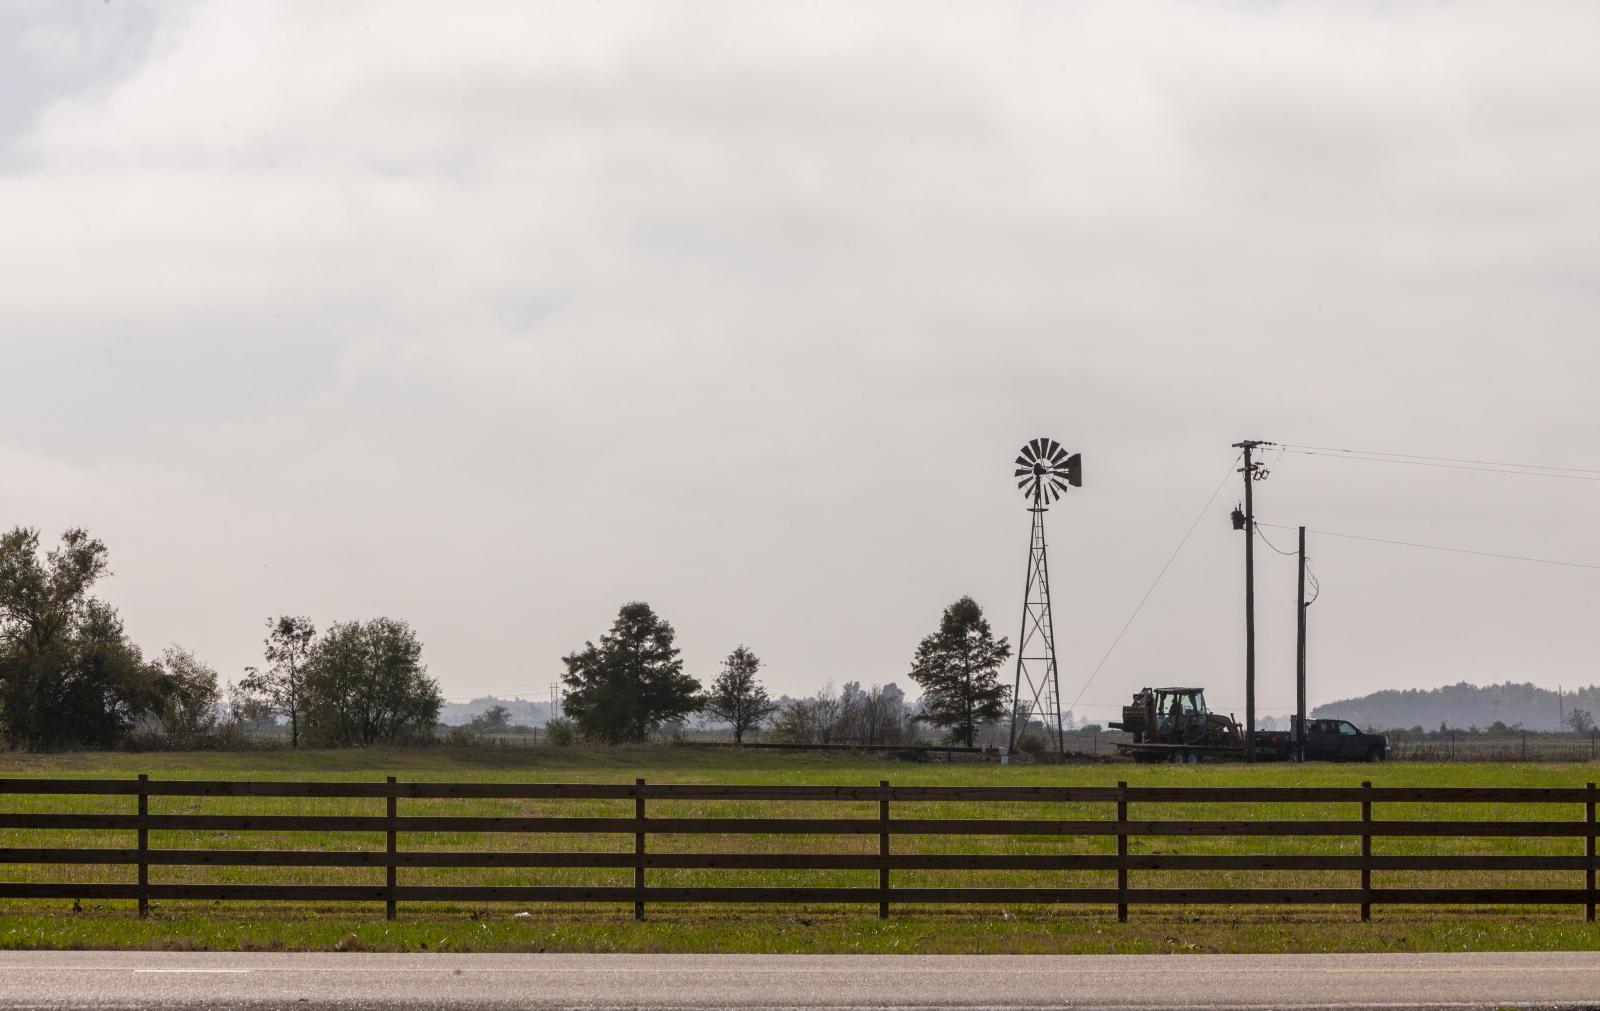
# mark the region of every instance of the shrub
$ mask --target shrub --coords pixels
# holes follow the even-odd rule
[[[576,739],[576,726],[572,720],[562,717],[549,720],[545,725],[545,729],[547,741],[550,745],[564,747],[572,745]]]

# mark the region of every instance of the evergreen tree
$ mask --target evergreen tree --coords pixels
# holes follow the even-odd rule
[[[921,721],[949,730],[951,740],[972,747],[980,725],[1002,718],[1011,691],[998,681],[999,666],[1011,655],[1006,639],[995,640],[978,604],[966,595],[945,609],[938,631],[922,640],[916,652],[910,675],[923,689]]]
[[[568,690],[564,703],[565,714],[573,720],[586,738],[607,743],[644,740],[663,723],[684,718],[700,709],[699,684],[692,676],[683,673],[673,627],[656,615],[646,602],[631,602],[622,607],[610,631],[601,637],[599,645],[588,641],[583,649],[562,658],[568,670],[562,679]]]
[[[742,742],[743,734],[758,727],[779,708],[777,703],[771,701],[765,688],[755,678],[762,661],[744,645],[738,645],[728,656],[705,698],[705,711],[710,717],[731,723],[736,745]]]

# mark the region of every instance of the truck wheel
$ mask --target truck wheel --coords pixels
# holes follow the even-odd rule
[[[1182,764],[1184,760],[1183,754],[1180,752],[1172,752],[1171,761],[1174,764]]]
[[[1366,759],[1367,763],[1381,763],[1384,759],[1384,750],[1380,747],[1373,747],[1367,752]]]
[[[1199,761],[1199,754],[1194,752],[1188,752],[1184,760],[1189,764],[1197,764]]]

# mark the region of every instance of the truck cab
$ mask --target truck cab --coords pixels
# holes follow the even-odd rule
[[[1320,718],[1306,720],[1306,759],[1324,761],[1359,761],[1380,762],[1388,758],[1388,739],[1383,735],[1363,732],[1348,720]]]

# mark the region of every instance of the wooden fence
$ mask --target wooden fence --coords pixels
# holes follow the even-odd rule
[[[648,903],[863,903],[887,917],[891,904],[1054,903],[1115,905],[1122,921],[1137,904],[1353,904],[1367,920],[1372,906],[1383,904],[1581,904],[1592,922],[1596,912],[1596,785],[1579,788],[1232,787],[1105,787],[646,785],[479,783],[153,781],[142,775],[135,780],[0,779],[0,830],[97,830],[132,832],[136,845],[122,848],[0,846],[0,865],[116,865],[137,867],[135,884],[0,880],[0,899],[131,899],[144,916],[152,900],[384,901],[390,919],[401,901],[625,902],[640,919]],[[401,850],[402,834],[435,832],[632,835],[632,852]],[[876,887],[666,887],[647,884],[647,871],[664,868],[877,871]],[[151,884],[151,866],[384,868],[385,884]],[[412,868],[606,868],[632,871],[632,886],[399,884],[399,870]],[[150,846],[151,831],[254,833],[347,832],[381,835],[385,848],[356,850],[164,848]],[[648,839],[661,834],[728,837],[757,835],[877,837],[877,853],[651,852]],[[1130,841],[1203,836],[1360,838],[1359,853],[1130,854]],[[1344,871],[1359,875],[1359,887],[1132,887],[1134,871]],[[401,800],[633,801],[632,817],[403,815]],[[151,814],[151,798],[327,798],[382,804],[382,814]],[[896,853],[892,840],[911,836],[1113,837],[1115,852]],[[895,887],[893,871],[1096,871],[1115,876],[1108,887]],[[815,802],[830,805],[876,803],[876,817],[658,817],[649,812],[650,801]],[[1360,817],[1281,820],[1155,820],[1134,818],[1133,808],[1149,804],[1227,805],[1349,804]],[[1374,887],[1374,871],[1577,872],[1585,874],[1585,887]],[[1400,837],[1571,838],[1580,853],[1373,854],[1373,840]],[[1502,816],[1487,820],[1377,819],[1374,810],[1392,804],[1495,804]],[[128,798],[128,813],[14,811],[18,794]],[[918,818],[916,808],[930,802],[1038,804],[1041,817]],[[1048,817],[1052,805],[1105,805],[1103,818]],[[1537,805],[1571,805],[1564,820],[1514,818]]]

